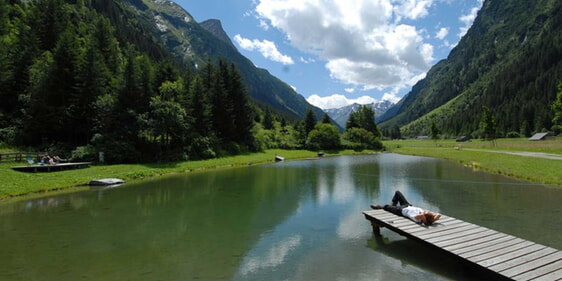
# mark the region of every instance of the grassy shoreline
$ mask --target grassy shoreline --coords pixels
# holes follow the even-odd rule
[[[26,164],[10,162],[0,163],[0,200],[4,200],[25,195],[42,195],[47,192],[66,192],[87,189],[87,184],[90,180],[104,178],[120,178],[130,182],[167,175],[233,167],[240,167],[259,164],[273,163],[276,154],[282,156],[287,160],[297,160],[317,157],[317,152],[301,150],[268,150],[264,152],[198,161],[188,161],[168,163],[127,164],[113,165],[94,165],[85,169],[70,170],[47,173],[26,173],[14,171],[10,167]],[[357,152],[349,150],[344,150],[336,152],[326,152],[326,156],[358,154]],[[364,150],[361,154],[369,152]]]
[[[478,141],[458,143],[453,140],[425,141],[388,141],[383,143],[388,151],[396,153],[445,159],[491,173],[499,174],[528,182],[547,185],[562,188],[562,160],[557,160],[506,154],[500,152],[530,152],[547,153],[562,156],[562,139],[558,138],[554,140],[534,142],[523,139],[503,139],[497,140],[496,145],[492,146],[490,142]]]
[[[281,155],[287,160],[297,160],[317,157],[317,153],[312,151],[298,150],[281,150],[277,149],[263,152],[206,160],[165,163],[132,164],[110,165],[95,165],[89,168],[48,173],[25,173],[13,171],[10,167],[23,163],[0,163],[0,201],[23,196],[42,196],[46,193],[63,192],[70,192],[87,189],[86,185],[91,179],[110,178],[122,178],[129,182],[166,175],[177,174],[208,170],[270,163],[274,162],[275,155]],[[491,146],[490,142],[477,141],[462,143],[457,143],[453,140],[427,141],[384,141],[385,150],[396,153],[437,158],[450,160],[455,162],[491,173],[499,174],[529,182],[562,187],[562,160],[556,160],[497,153],[491,151],[519,152],[524,151],[556,154],[562,156],[562,138],[556,140],[537,142],[530,142],[522,139],[508,140],[498,140],[495,146]],[[327,156],[362,154],[370,151],[357,152],[349,150],[325,154]]]

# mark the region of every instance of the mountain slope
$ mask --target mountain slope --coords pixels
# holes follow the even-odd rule
[[[544,128],[550,129],[552,116],[549,107],[554,99],[557,85],[562,80],[562,32],[562,2],[555,0],[541,0],[537,1],[513,0],[496,1],[486,0],[472,27],[450,54],[447,59],[439,62],[429,71],[425,79],[419,81],[401,101],[380,118],[381,126],[389,128],[401,125],[404,135],[428,134],[430,121],[434,120],[443,133],[450,136],[478,134],[478,130],[482,106],[489,106],[495,115],[500,136],[512,131],[520,132],[526,135]]]
[[[251,61],[238,52],[223,29],[218,20],[209,20],[200,24],[196,23],[188,12],[178,5],[170,1],[162,0],[124,0],[137,11],[138,18],[144,22],[153,33],[154,37],[161,41],[176,57],[196,67],[203,65],[208,59],[215,60],[222,58],[235,63],[243,75],[244,80],[248,86],[249,95],[259,104],[270,107],[278,113],[293,120],[304,118],[308,108],[313,108],[318,117],[322,117],[322,110],[309,104],[306,99],[294,91],[292,87],[270,74],[267,70],[255,67]]]

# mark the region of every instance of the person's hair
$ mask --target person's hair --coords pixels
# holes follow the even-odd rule
[[[426,213],[427,214],[424,214],[426,223],[424,224],[429,225],[433,224],[434,221],[435,223],[435,214],[431,213]]]

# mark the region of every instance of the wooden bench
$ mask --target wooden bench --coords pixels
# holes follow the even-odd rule
[[[562,280],[562,252],[556,249],[493,230],[444,215],[435,224],[428,226],[418,224],[404,217],[380,210],[363,211],[365,218],[371,222],[375,236],[380,234],[380,228],[384,227],[401,235],[459,258],[478,267],[491,272],[505,279],[512,280]]]

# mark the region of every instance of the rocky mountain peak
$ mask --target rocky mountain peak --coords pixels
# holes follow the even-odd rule
[[[232,42],[227,34],[223,29],[221,21],[217,19],[210,19],[200,23],[200,26],[204,29],[211,33],[216,37],[228,44],[232,47],[234,47],[233,43]]]

